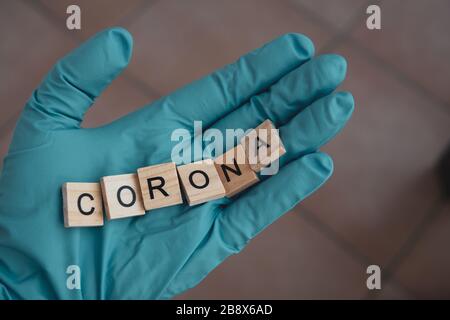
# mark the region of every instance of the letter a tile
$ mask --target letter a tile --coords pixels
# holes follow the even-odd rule
[[[251,168],[256,172],[259,172],[263,168],[275,161],[284,154],[286,151],[278,134],[278,131],[270,120],[266,120],[258,126],[258,127],[251,131],[241,139],[241,143],[243,146]]]

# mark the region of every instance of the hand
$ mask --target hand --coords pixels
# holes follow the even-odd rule
[[[351,115],[354,105],[351,93],[332,93],[345,77],[346,61],[336,54],[313,57],[314,49],[310,39],[298,34],[287,34],[244,56],[234,63],[106,126],[92,129],[79,128],[83,115],[105,88],[127,65],[131,57],[132,39],[128,32],[117,27],[98,34],[58,62],[29,99],[17,124],[0,180],[0,297],[15,299],[166,299],[194,286],[227,257],[240,251],[248,241],[324,183],[333,171],[332,159],[316,150],[332,138],[345,124]],[[202,120],[204,129],[213,127],[223,131],[227,128],[253,128],[266,119],[271,119],[279,129],[287,152],[282,158],[279,173],[264,180],[231,200],[225,198],[190,207],[186,204],[153,210],[144,216],[110,221],[100,228],[64,228],[61,193],[62,183],[70,181],[98,182],[102,176],[135,172],[138,167],[171,161],[171,132],[178,128],[192,129],[194,120]],[[81,290],[68,290],[66,286],[66,267],[77,264],[81,270]]]

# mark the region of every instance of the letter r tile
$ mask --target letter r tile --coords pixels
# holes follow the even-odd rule
[[[175,163],[169,162],[171,163],[164,163],[145,167],[137,169],[140,187],[142,194],[145,210],[149,210],[164,207],[180,204],[183,202],[176,167]]]

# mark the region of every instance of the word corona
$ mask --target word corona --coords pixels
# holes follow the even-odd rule
[[[209,159],[178,166],[171,162],[138,168],[136,173],[125,174],[103,177],[99,183],[67,182],[62,187],[64,219],[64,227],[79,227],[102,226],[104,222],[103,214],[104,208],[108,220],[144,215],[147,211],[159,208],[176,205],[183,203],[182,192],[190,206],[225,197],[231,197],[257,183],[259,179],[256,173],[275,162],[286,152],[276,129],[270,120],[267,120],[242,138],[240,144],[213,160]]]

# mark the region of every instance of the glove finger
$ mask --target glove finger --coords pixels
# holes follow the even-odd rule
[[[316,100],[329,94],[344,80],[347,66],[344,58],[338,55],[322,55],[311,60],[286,75],[275,84],[267,91],[251,98],[249,102],[217,122],[212,127],[223,132],[227,129],[235,129],[239,128],[245,130],[254,128],[266,119],[270,119],[277,127],[289,121],[294,116]]]
[[[228,205],[218,219],[223,240],[229,247],[240,250],[247,242],[282,215],[321,186],[331,175],[333,170],[333,164],[332,160],[328,155],[319,152],[306,155],[286,165],[276,174],[261,182],[232,202]]]
[[[220,213],[211,228],[206,239],[204,239],[176,275],[160,297],[164,299],[171,297],[197,285],[201,280],[227,257],[240,251],[248,241],[303,199],[320,187],[331,175],[333,168],[332,159],[324,153],[313,153],[305,156],[287,165],[276,175],[258,184],[229,205]]]
[[[333,93],[316,101],[307,108],[298,114],[287,123],[279,129],[280,136],[283,142],[286,152],[280,159],[280,166],[284,166],[291,161],[296,159],[306,154],[314,152],[333,138],[346,124],[353,112],[354,108],[354,100],[352,95],[347,92]]]
[[[26,122],[42,131],[62,129],[78,128],[83,118],[84,114],[94,101],[109,84],[128,64],[132,51],[132,37],[126,30],[119,28],[112,28],[99,33],[60,60],[56,64],[30,98],[23,112],[21,122]]]

